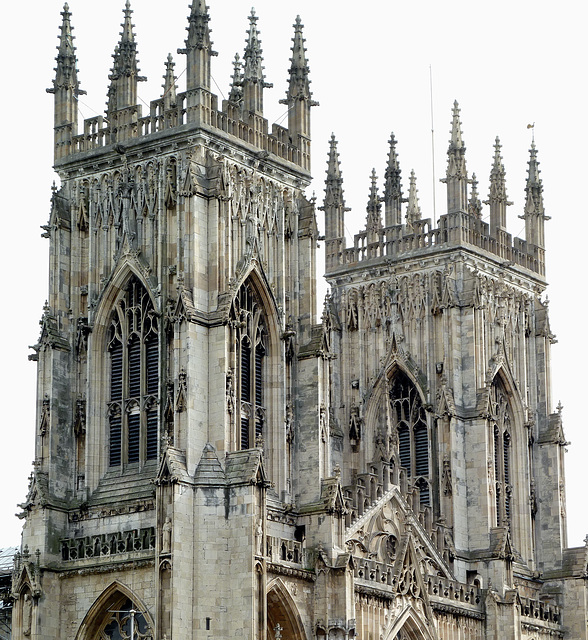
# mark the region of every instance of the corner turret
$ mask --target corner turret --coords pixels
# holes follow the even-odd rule
[[[61,33],[59,38],[58,53],[56,59],[57,65],[55,69],[56,74],[51,88],[46,91],[55,95],[54,96],[55,161],[69,154],[72,137],[77,134],[78,116],[78,96],[86,93],[79,89],[79,82],[77,76],[77,61],[73,39],[71,21],[71,14],[67,2],[61,12],[62,18]]]
[[[440,181],[447,185],[447,213],[467,212],[467,181],[468,183],[465,155],[466,148],[463,142],[461,128],[459,104],[455,100],[453,108],[451,136],[448,151],[448,162],[446,176]]]

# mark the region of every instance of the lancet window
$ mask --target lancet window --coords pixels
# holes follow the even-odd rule
[[[235,332],[235,368],[237,372],[236,393],[239,402],[238,421],[238,447],[243,450],[255,446],[256,440],[263,436],[266,415],[264,387],[267,349],[267,326],[262,308],[250,284],[245,284],[240,290],[234,301],[232,311],[232,322]]]
[[[108,350],[110,362],[110,399],[108,407],[109,425],[109,467],[115,467],[127,464],[140,463],[157,458],[158,438],[159,352],[158,327],[157,316],[148,293],[136,277],[132,276],[124,292],[118,301],[113,312],[108,337]]]
[[[408,377],[399,371],[395,376],[390,386],[389,396],[391,405],[392,423],[392,428],[396,430],[398,445],[398,458],[408,477],[412,479],[420,492],[420,504],[425,505],[430,505],[429,464],[429,436],[425,411],[419,393]]]
[[[512,420],[511,411],[506,390],[500,380],[495,380],[492,385],[490,393],[490,422],[495,492],[495,526],[507,526],[511,519],[511,506],[512,488],[511,481],[512,433],[511,428]]]

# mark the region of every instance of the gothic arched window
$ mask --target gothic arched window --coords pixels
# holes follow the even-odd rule
[[[511,412],[507,393],[501,381],[498,379],[493,382],[490,392],[490,421],[495,489],[495,505],[496,511],[495,522],[496,526],[505,526],[510,523],[511,515],[511,496],[512,492],[511,477],[511,445],[512,441],[511,428]]]
[[[389,396],[392,410],[393,429],[396,429],[398,445],[398,458],[408,477],[413,479],[420,492],[420,504],[425,505],[430,505],[429,472],[429,439],[426,415],[420,396],[416,388],[405,374],[399,371],[395,376],[390,386]]]
[[[265,360],[267,352],[267,330],[263,311],[250,285],[246,284],[240,290],[233,303],[232,314],[232,323],[235,330],[235,345],[236,352],[235,365],[237,374],[236,387],[239,408],[238,415],[239,423],[238,448],[245,449],[253,447],[257,438],[262,436],[265,422],[264,379]]]
[[[136,277],[132,275],[123,295],[118,301],[113,312],[108,338],[108,350],[110,358],[110,400],[108,408],[109,422],[109,466],[114,467],[127,464],[140,463],[157,458],[158,433],[159,355],[158,326],[157,316],[148,293]]]

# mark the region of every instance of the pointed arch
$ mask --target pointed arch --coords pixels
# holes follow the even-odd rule
[[[409,605],[404,609],[400,615],[391,622],[388,629],[383,635],[384,640],[439,640],[433,625],[426,623],[415,609]]]
[[[275,629],[279,623],[281,630],[283,640],[306,640],[306,635],[298,609],[293,599],[285,585],[280,578],[276,578],[269,583],[267,591],[267,634],[268,640],[274,640],[275,636]]]
[[[76,635],[74,640],[85,640],[108,639],[108,635],[103,634],[105,628],[115,621],[113,611],[128,609],[128,600],[131,604],[131,607],[137,611],[142,618],[140,629],[143,634],[141,637],[150,640],[155,637],[154,623],[146,605],[130,588],[118,581],[114,581],[101,594],[90,608],[83,620]]]

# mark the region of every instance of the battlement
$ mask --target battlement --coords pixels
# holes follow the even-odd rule
[[[327,266],[327,274],[354,266],[360,263],[395,260],[413,255],[435,248],[442,249],[459,246],[470,247],[482,250],[496,257],[502,262],[507,262],[527,269],[541,276],[545,276],[545,265],[544,252],[542,248],[530,245],[524,240],[513,236],[505,230],[499,228],[495,235],[491,234],[489,224],[466,213],[457,212],[442,215],[438,227],[434,227],[430,219],[419,220],[410,227],[399,225],[378,229],[372,238],[367,230],[354,235],[353,247],[344,248],[336,254],[330,254]]]
[[[324,204],[322,209],[325,213],[326,277],[346,271],[366,262],[387,262],[426,252],[461,247],[482,251],[501,262],[522,267],[545,279],[545,235],[544,224],[549,218],[544,212],[543,189],[534,141],[530,153],[524,210],[520,217],[525,221],[525,240],[512,236],[506,229],[506,207],[512,204],[507,198],[505,172],[502,162],[500,141],[496,137],[488,200],[483,203],[489,205],[489,222],[482,220],[482,203],[478,193],[476,176],[468,177],[458,103],[454,102],[446,176],[441,180],[447,188],[447,212],[440,216],[437,228],[430,219],[422,217],[415,174],[411,172],[408,198],[404,198],[395,136],[391,135],[383,198],[378,193],[377,178],[374,170],[372,174],[365,229],[354,235],[353,247],[346,247],[344,218],[347,211],[343,194],[343,181],[335,137],[331,139],[328,162]]]
[[[82,133],[78,131],[78,96],[82,94],[77,77],[77,63],[68,6],[64,7],[55,78],[49,92],[55,95],[55,161],[57,165],[72,160],[71,156],[163,132],[192,132],[196,129],[218,130],[253,146],[260,155],[270,154],[299,166],[306,173],[310,173],[310,108],[316,104],[311,98],[302,26],[299,17],[295,23],[288,91],[283,103],[288,106],[288,127],[272,124],[270,133],[268,121],[263,115],[263,89],[271,86],[265,80],[256,14],[252,9],[243,60],[236,56],[229,98],[218,107],[218,97],[211,92],[210,58],[217,54],[211,49],[208,8],[204,2],[194,1],[191,8],[186,47],[177,51],[186,55],[186,91],[178,94],[172,56],[168,56],[162,96],[150,102],[149,113],[143,116],[137,93],[137,83],[145,79],[139,75],[136,43],[132,26],[130,3],[126,5],[120,40],[113,55],[114,63],[111,71],[106,114],[84,120]]]

